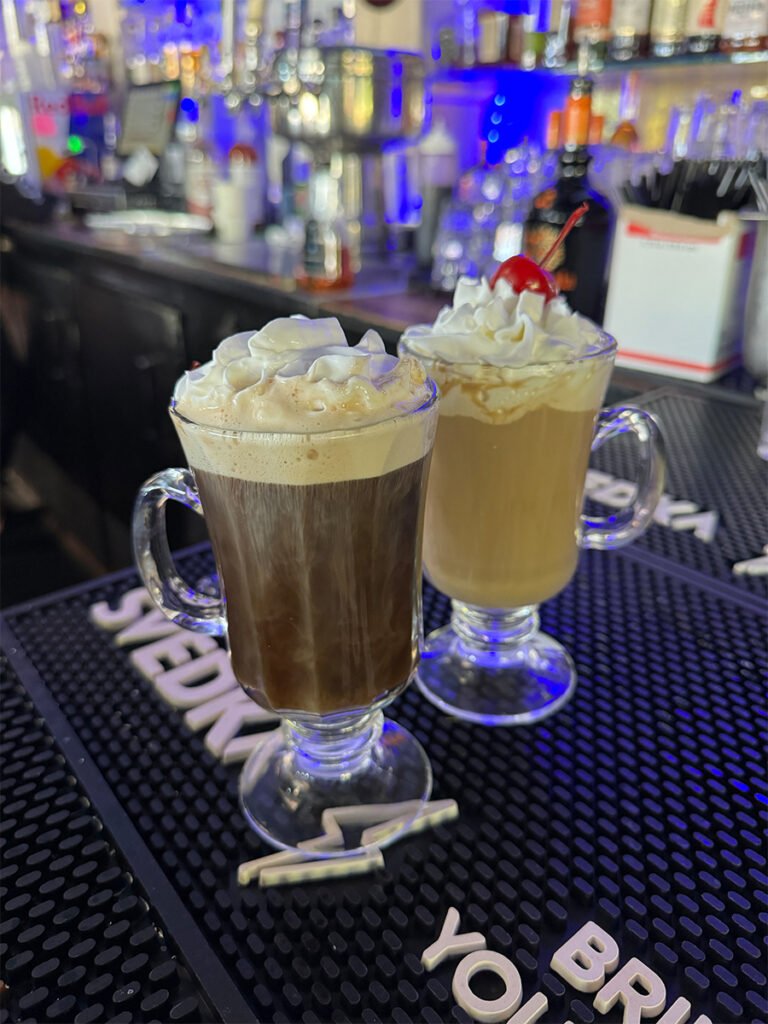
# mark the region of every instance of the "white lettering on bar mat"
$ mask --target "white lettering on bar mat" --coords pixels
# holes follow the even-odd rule
[[[332,849],[344,849],[342,826],[370,825],[362,833],[361,842],[366,845],[389,839],[393,832],[400,832],[393,841],[409,837],[415,833],[456,818],[458,814],[458,806],[453,799],[427,802],[407,830],[401,830],[402,822],[408,819],[414,810],[413,803],[356,805],[327,809],[322,818],[325,834],[299,844],[303,852],[283,851],[250,861],[240,865],[237,876],[239,884],[246,885],[257,878],[261,886],[318,881],[336,877],[344,877],[368,872],[384,865],[384,861],[378,846],[371,851],[350,850],[349,855],[330,859],[313,860],[315,852]],[[366,860],[366,853],[372,854]]]
[[[452,991],[458,1006],[481,1024],[535,1024],[548,1009],[548,997],[540,992],[531,995],[523,1005],[523,983],[518,969],[507,956],[485,949],[486,939],[481,933],[460,933],[460,916],[457,908],[449,908],[438,938],[423,951],[421,961],[427,971],[433,971],[450,958],[463,957],[453,970]],[[620,967],[620,950],[613,937],[591,920],[553,953],[550,968],[574,989],[582,993],[595,992],[593,1006],[598,1013],[607,1014],[616,1004],[623,1007],[622,1024],[641,1024],[643,1018],[654,1017],[665,1009],[667,994],[665,983],[658,974],[634,956]],[[471,987],[472,977],[483,972],[495,973],[504,985],[504,993],[493,999],[484,998]],[[678,997],[655,1024],[687,1024],[692,1007],[686,998]],[[692,1024],[713,1024],[708,1017],[700,1014]]]
[[[184,723],[193,731],[206,730],[204,741],[206,747],[214,757],[226,763],[243,762],[273,732],[273,728],[243,732],[244,727],[275,726],[279,717],[259,707],[243,692],[233,675],[228,655],[212,637],[192,632],[172,623],[157,608],[145,587],[136,587],[123,594],[112,609],[107,602],[98,602],[89,608],[89,619],[95,626],[113,635],[117,646],[131,649],[129,657],[134,668],[151,683],[157,694],[170,706],[184,712]]]

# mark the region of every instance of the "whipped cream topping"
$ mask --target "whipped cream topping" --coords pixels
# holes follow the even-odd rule
[[[477,279],[462,277],[457,284],[452,304],[443,308],[432,325],[417,325],[407,329],[403,337],[409,351],[428,358],[454,363],[477,363],[501,367],[519,368],[532,364],[553,363],[571,360],[587,352],[591,346],[601,346],[603,336],[598,328],[585,318],[571,311],[565,299],[560,297],[545,303],[543,294],[526,291],[517,294],[510,284],[501,277],[492,289],[486,278]]]
[[[311,484],[376,477],[414,461],[428,453],[433,440],[436,404],[428,415],[408,416],[431,399],[434,388],[417,358],[389,356],[378,333],[369,330],[357,345],[350,346],[338,320],[332,318],[311,320],[302,316],[276,319],[257,332],[242,332],[220,342],[209,362],[184,374],[176,386],[171,407],[183,417],[174,421],[190,465],[197,469],[264,483]]]
[[[350,347],[339,321],[333,318],[311,320],[302,316],[275,319],[257,332],[242,332],[221,341],[209,362],[184,374],[175,387],[174,406],[178,412],[197,423],[233,430],[281,431],[295,433],[335,430],[378,422],[417,408],[428,398],[429,390],[424,372],[416,360],[387,355],[382,338],[374,331],[368,331],[358,344]]]
[[[611,358],[579,359],[589,353],[610,352],[610,342],[595,324],[571,311],[562,296],[545,303],[543,295],[527,291],[517,294],[509,283],[501,278],[492,289],[487,279],[463,278],[457,284],[452,305],[443,308],[432,325],[416,325],[405,330],[399,351],[422,358],[440,388],[440,416],[467,416],[494,424],[508,423],[544,405],[567,411],[597,410],[603,398],[612,366]]]

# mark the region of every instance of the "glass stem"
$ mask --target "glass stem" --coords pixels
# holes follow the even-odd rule
[[[334,721],[313,723],[306,721],[283,719],[282,725],[286,744],[293,752],[296,771],[327,779],[337,779],[353,775],[366,767],[370,760],[372,749],[380,737],[383,726],[383,714],[379,710],[362,712],[356,715],[349,715]]]
[[[534,605],[511,609],[488,609],[452,600],[452,625],[455,632],[468,647],[478,650],[493,651],[515,647],[533,637],[539,630],[538,606]]]

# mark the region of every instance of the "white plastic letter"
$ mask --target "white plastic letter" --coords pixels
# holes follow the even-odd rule
[[[662,525],[669,526],[673,516],[678,515],[684,515],[696,513],[699,509],[698,505],[690,501],[673,499],[669,494],[662,494],[654,511],[653,517],[653,521]]]
[[[139,648],[131,653],[130,658],[133,665],[150,681],[166,671],[163,659],[172,667],[176,667],[191,660],[192,653],[200,655],[205,654],[217,647],[216,641],[210,636],[194,633],[177,627],[170,636]]]
[[[241,692],[238,699],[233,699],[231,706],[221,715],[206,734],[204,742],[206,747],[217,759],[221,759],[229,742],[237,736],[243,725],[250,724],[263,723],[275,717],[255,703],[247,694]]]
[[[449,908],[440,935],[437,940],[422,953],[421,962],[427,971],[431,971],[448,957],[457,956],[479,950],[484,950],[486,946],[485,936],[476,932],[472,933],[458,934],[457,930],[460,924],[459,912],[454,908]]]
[[[594,1005],[598,1012],[605,1014],[620,1000],[624,1007],[623,1024],[640,1024],[641,1018],[655,1016],[663,1010],[666,1000],[666,988],[661,978],[637,958],[631,958],[595,996]],[[637,987],[638,983],[643,987]]]
[[[164,700],[173,706],[179,708],[189,708],[208,701],[237,686],[226,652],[218,649],[199,658],[163,673],[154,680],[155,687]]]
[[[623,508],[631,504],[637,494],[637,486],[629,481],[617,479],[613,483],[593,491],[590,496],[597,502],[616,508]]]
[[[610,474],[592,469],[588,469],[586,474],[585,483],[585,494],[590,495],[599,489],[604,487],[613,482],[613,478]]]
[[[606,975],[615,970],[619,961],[619,949],[614,939],[594,922],[588,922],[582,928],[554,953],[550,965],[554,971],[573,987],[582,992],[590,992],[598,990],[604,983]]]
[[[666,1011],[662,1017],[657,1020],[656,1024],[686,1024],[690,1016],[691,1010],[691,1005],[689,1001],[683,997],[679,997]]]
[[[710,543],[714,540],[719,521],[718,513],[713,511],[708,511],[695,514],[675,517],[671,522],[672,529],[677,531],[688,530],[693,530],[694,536],[703,542]]]
[[[96,603],[89,608],[89,618],[98,627],[110,632],[115,632],[127,626],[141,616],[143,611],[154,607],[154,602],[145,587],[137,587],[123,594],[115,609],[111,609],[106,601]]]
[[[506,1019],[517,1010],[522,999],[522,982],[518,970],[508,958],[494,951],[480,950],[469,954],[462,959],[455,971],[452,984],[452,990],[454,998],[460,1007],[476,1020],[488,1024],[495,1024]],[[486,971],[494,973],[504,982],[505,992],[495,1000],[482,999],[470,988],[470,981],[474,975]]]
[[[181,627],[166,617],[163,612],[155,608],[144,615],[139,619],[130,624],[116,635],[116,643],[120,646],[128,646],[148,643],[168,636],[179,631]]]
[[[548,1008],[548,999],[543,993],[539,992],[526,1002],[509,1020],[506,1024],[534,1024]]]

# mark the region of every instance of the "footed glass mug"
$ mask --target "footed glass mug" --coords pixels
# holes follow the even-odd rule
[[[439,423],[428,488],[424,545],[425,571],[431,582],[452,599],[451,623],[426,638],[416,682],[429,701],[458,718],[489,725],[510,725],[537,721],[561,707],[575,690],[576,672],[569,654],[557,641],[539,630],[538,605],[559,593],[574,575],[580,548],[616,549],[636,539],[648,526],[663,488],[665,462],[659,428],[649,413],[630,407],[600,410],[615,356],[616,341],[602,332],[580,356],[517,368],[443,361],[425,357],[422,345],[410,346],[407,332],[400,343],[400,353],[418,357],[441,391]],[[629,431],[638,441],[639,479],[634,504],[618,514],[595,520],[581,513],[589,455],[611,438]]]
[[[353,429],[308,433],[274,433],[221,429],[195,423],[172,406],[170,411],[191,469],[169,469],[147,480],[136,499],[133,525],[134,553],[142,578],[159,608],[172,620],[193,631],[225,636],[237,682],[257,703],[283,717],[282,728],[257,748],[245,764],[240,783],[240,801],[251,826],[276,848],[290,848],[324,833],[323,810],[337,806],[410,802],[408,811],[388,833],[387,842],[408,827],[431,792],[431,766],[421,746],[406,730],[382,716],[382,708],[394,700],[414,677],[421,639],[421,546],[426,479],[438,416],[435,383],[427,381],[428,399],[416,410]],[[165,503],[175,500],[206,517],[223,597],[198,593],[177,574],[165,531]],[[345,851],[324,848],[317,856],[335,856]]]

